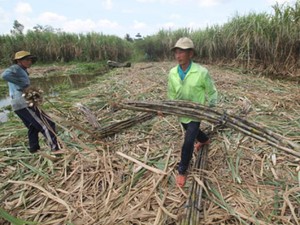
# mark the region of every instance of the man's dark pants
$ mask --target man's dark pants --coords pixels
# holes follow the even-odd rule
[[[193,154],[195,140],[197,140],[202,143],[206,142],[209,139],[206,134],[199,129],[200,125],[200,122],[196,122],[192,121],[191,122],[186,124],[182,123],[181,123],[186,132],[185,133],[185,137],[181,152],[181,160],[179,164],[178,169],[179,174],[185,174],[189,166],[189,164]]]
[[[31,152],[35,152],[40,149],[39,143],[39,139],[38,135],[40,131],[43,134],[46,139],[52,150],[58,150],[59,148],[57,141],[56,133],[55,128],[55,123],[51,120],[49,116],[45,114],[42,110],[36,107],[29,107],[24,109],[16,110],[15,112],[23,122],[26,127],[28,128],[29,150]]]

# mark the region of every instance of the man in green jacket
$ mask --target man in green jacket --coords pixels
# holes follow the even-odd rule
[[[193,62],[192,59],[194,55],[194,45],[191,39],[184,37],[178,40],[172,50],[175,54],[175,58],[178,63],[178,65],[170,70],[168,78],[168,98],[172,100],[183,100],[201,104],[207,104],[212,107],[216,105],[217,99],[217,91],[213,81],[207,69],[198,64]],[[190,118],[180,117],[179,120],[185,130],[185,136],[181,151],[181,160],[178,167],[178,174],[176,178],[176,182],[178,186],[183,187],[186,181],[187,176],[187,172],[194,148],[194,143],[196,150],[199,150],[202,145],[209,144],[210,141],[206,134],[200,130],[200,121]]]

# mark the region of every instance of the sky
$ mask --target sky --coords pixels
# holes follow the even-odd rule
[[[161,30],[168,30],[173,31],[182,28],[189,28],[193,30],[203,29],[208,26],[221,25],[227,22],[236,15],[247,15],[250,13],[265,13],[269,14],[273,13],[272,5],[279,4],[288,4],[293,6],[296,0],[0,0],[0,35],[9,34],[15,20],[24,25],[24,33],[28,30],[32,30],[35,25],[48,26],[70,33],[80,33],[85,34],[90,32],[94,32],[111,35],[116,35],[122,38],[127,34],[134,38],[136,34],[140,33],[143,37],[155,34]]]

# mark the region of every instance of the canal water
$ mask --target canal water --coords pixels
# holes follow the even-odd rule
[[[88,84],[86,83],[90,81],[91,81],[98,75],[84,75],[75,74],[71,75],[44,77],[31,78],[31,85],[37,87],[38,87],[43,90],[45,95],[48,96],[55,96],[60,94],[57,90],[56,86],[62,87],[65,85],[67,89],[72,89],[76,88],[83,87]],[[5,108],[10,105],[10,98],[7,96],[3,96],[1,97],[0,98],[0,123],[4,122],[8,120],[7,114],[8,116],[9,111]],[[8,92],[8,85],[7,87],[7,94]]]

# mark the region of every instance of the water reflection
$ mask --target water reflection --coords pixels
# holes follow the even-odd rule
[[[64,76],[59,76],[43,77],[39,77],[32,79],[31,80],[31,85],[37,87],[41,88],[46,94],[53,94],[53,92],[57,92],[57,86],[63,87],[65,84],[67,88],[71,87],[71,89],[74,88],[83,87],[86,83],[87,82],[92,80],[96,75],[88,75],[72,74],[74,75]]]
[[[10,98],[9,97],[5,97],[7,98],[0,99],[0,108],[8,106],[10,103]]]
[[[64,87],[71,90],[72,89],[85,86],[87,82],[92,80],[98,75],[89,75],[71,74],[73,75],[63,76],[54,76],[31,78],[31,85],[39,88],[43,90],[46,96],[47,95],[54,96],[58,95],[59,90],[63,89]],[[7,115],[9,111],[5,110],[2,109],[10,104],[10,98],[8,97],[2,97],[0,100],[0,122],[4,122],[7,121]],[[8,86],[7,88],[7,94],[8,92]]]
[[[6,122],[8,119],[8,115],[9,111],[8,110],[4,110],[0,112],[0,124],[2,122]]]

